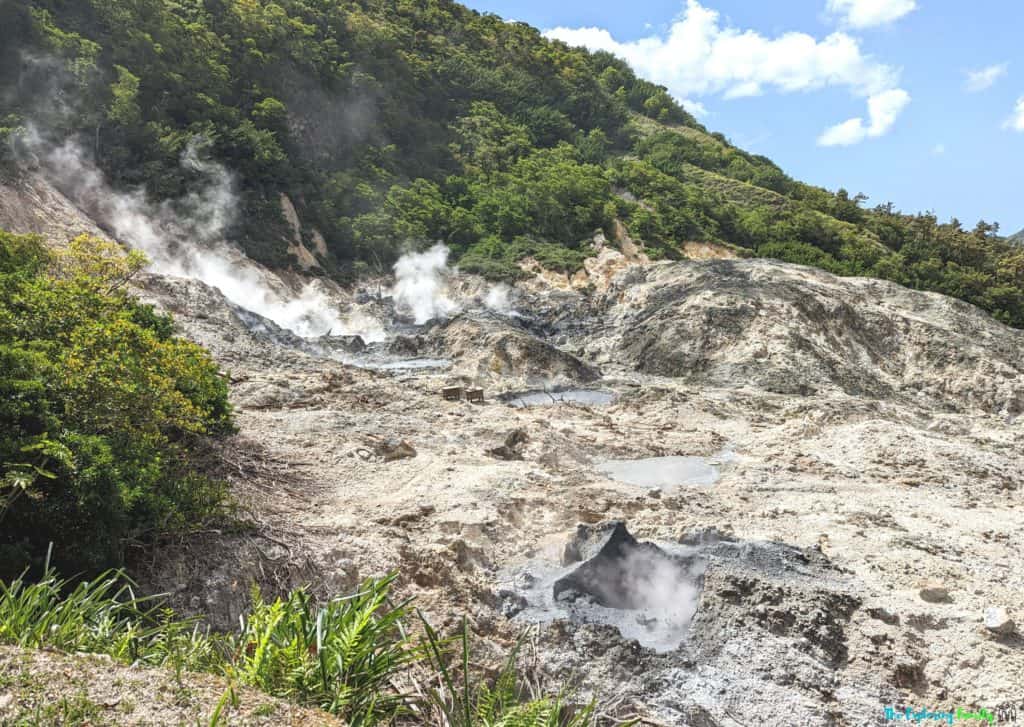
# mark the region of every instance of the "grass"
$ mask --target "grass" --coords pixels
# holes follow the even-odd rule
[[[170,666],[178,670],[202,670],[218,662],[221,656],[214,638],[200,630],[194,622],[178,620],[168,611],[157,608],[151,599],[136,598],[131,581],[120,572],[112,571],[102,574],[92,581],[81,582],[72,588],[47,567],[44,578],[32,584],[20,578],[8,584],[0,583],[0,642],[27,648],[52,648],[64,651],[102,653],[127,663],[137,662],[150,666]]]
[[[429,713],[436,724],[460,727],[583,727],[593,723],[593,708],[573,710],[563,695],[534,694],[525,689],[517,671],[518,648],[514,649],[496,680],[470,667],[470,635],[465,621],[457,638],[444,640],[424,619],[422,639],[409,634],[402,624],[413,615],[409,601],[392,604],[391,591],[397,574],[365,581],[356,593],[318,604],[304,588],[269,602],[254,590],[252,606],[233,634],[213,634],[189,620],[181,620],[153,599],[136,597],[133,583],[116,570],[74,586],[47,568],[43,579],[32,583],[22,578],[0,586],[0,642],[21,647],[105,654],[120,662],[172,669],[180,686],[184,672],[201,671],[227,677],[230,684],[205,723],[213,726],[225,724],[229,714],[239,706],[235,686],[254,686],[267,694],[335,714],[355,727],[416,721]],[[88,700],[75,698],[45,707],[39,714],[19,715],[20,724],[87,724],[93,719]],[[398,685],[429,684],[413,693]]]
[[[436,685],[427,691],[428,702],[434,713],[433,723],[453,727],[587,727],[595,723],[595,708],[593,703],[577,709],[563,695],[538,695],[530,693],[520,678],[517,659],[522,638],[510,653],[503,668],[495,679],[489,680],[474,672],[471,666],[471,645],[467,622],[463,617],[460,634],[453,640],[443,640],[424,618],[428,662],[437,676]],[[453,643],[457,647],[454,651],[448,648]]]
[[[109,723],[104,718],[104,710],[102,706],[95,703],[84,694],[79,694],[70,698],[66,697],[55,703],[44,706],[40,705],[30,712],[23,712],[17,715],[8,724],[12,727],[47,727],[51,726],[70,727],[98,727]]]

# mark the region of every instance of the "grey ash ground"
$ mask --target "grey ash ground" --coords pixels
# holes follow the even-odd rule
[[[994,707],[1020,699],[1024,662],[1021,637],[985,628],[985,609],[1002,608],[1017,619],[1024,578],[1020,565],[1024,430],[1017,416],[1024,405],[1024,336],[960,302],[875,281],[837,278],[818,271],[764,261],[715,261],[634,265],[582,292],[535,281],[516,290],[517,319],[473,311],[402,333],[388,343],[390,355],[447,362],[437,369],[379,371],[348,356],[326,356],[256,334],[210,290],[190,282],[161,280],[144,286],[152,298],[175,313],[184,333],[209,346],[231,373],[241,432],[226,469],[260,527],[256,535],[221,537],[170,553],[151,585],[182,593],[181,602],[223,624],[237,617],[252,579],[283,586],[312,580],[325,592],[353,586],[359,577],[399,568],[403,587],[440,623],[466,613],[485,643],[509,644],[528,623],[539,623],[536,662],[550,677],[579,683],[583,694],[610,696],[619,715],[639,714],[658,724],[882,724],[882,705],[929,703]],[[530,604],[530,588],[516,590],[514,576],[548,565],[534,580],[557,573],[578,526],[622,520],[634,537],[675,557],[693,556],[678,584],[683,604],[667,637],[645,604],[627,604],[628,624],[589,594],[569,594]],[[731,453],[716,482],[652,489],[618,481],[601,472],[602,461],[674,456],[713,459]],[[612,401],[515,408],[500,398],[503,393],[588,388],[614,394]],[[481,406],[441,398],[442,387],[483,386],[488,400]],[[387,462],[371,453],[386,440],[406,441],[417,456]],[[487,456],[517,430],[516,458]]]

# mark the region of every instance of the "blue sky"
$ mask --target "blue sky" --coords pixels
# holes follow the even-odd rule
[[[1024,172],[1024,57],[1019,38],[1024,22],[1024,1],[1002,0],[968,3],[957,0],[639,0],[612,3],[581,0],[467,0],[470,7],[528,23],[572,44],[610,50],[628,59],[640,75],[667,86],[711,130],[723,132],[740,147],[770,157],[794,178],[833,189],[840,187],[869,195],[869,205],[890,201],[905,211],[933,210],[944,220],[955,216],[968,226],[980,219],[999,222],[1005,234],[1024,228],[1024,195],[1019,184]]]

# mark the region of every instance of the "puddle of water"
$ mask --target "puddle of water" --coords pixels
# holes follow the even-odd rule
[[[658,457],[630,460],[608,460],[595,466],[599,471],[618,481],[637,486],[653,488],[669,488],[684,485],[711,486],[718,482],[721,476],[721,466],[735,458],[731,451],[724,451],[715,457],[678,456]]]
[[[595,390],[573,389],[556,392],[534,391],[524,392],[508,395],[505,401],[512,407],[519,408],[556,405],[566,403],[577,403],[592,406],[600,406],[607,405],[613,402],[616,394],[610,392]]]
[[[389,361],[372,361],[352,359],[347,362],[356,367],[383,371],[415,371],[431,369],[445,369],[451,365],[451,361],[447,359],[419,358],[413,358]]]

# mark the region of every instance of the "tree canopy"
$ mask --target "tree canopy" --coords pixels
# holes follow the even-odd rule
[[[822,267],[840,274],[875,276],[960,297],[1017,326],[1024,325],[1024,289],[1018,247],[999,236],[996,226],[941,223],[931,214],[905,215],[842,189],[832,192],[795,181],[767,158],[747,153],[702,126],[661,87],[638,78],[626,63],[607,53],[592,53],[543,38],[536,29],[440,0],[7,0],[11,18],[0,30],[0,88],[14,101],[0,119],[0,136],[11,136],[30,121],[56,138],[78,135],[116,186],[144,188],[156,200],[181,196],[195,179],[178,161],[193,137],[206,137],[211,153],[237,175],[244,213],[230,233],[254,258],[273,266],[291,265],[278,197],[284,191],[295,200],[306,228],[321,231],[328,246],[321,262],[328,273],[343,280],[369,265],[388,264],[405,248],[447,242],[465,268],[504,278],[518,275],[517,258],[528,254],[568,268],[582,261],[581,239],[619,219],[656,257],[678,257],[686,241],[722,242],[755,254]]]

